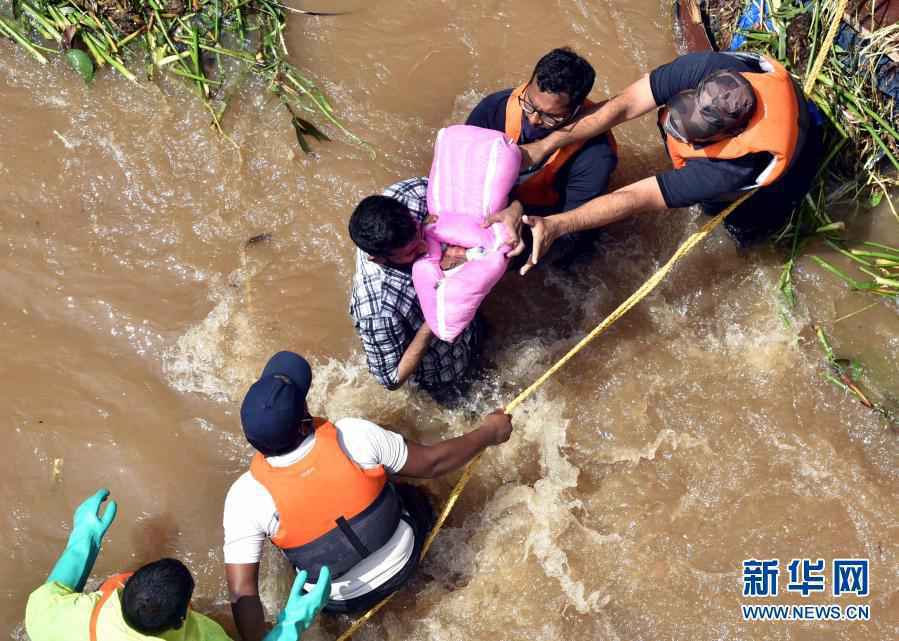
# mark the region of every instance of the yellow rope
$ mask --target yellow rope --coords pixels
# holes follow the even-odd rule
[[[602,333],[653,290],[664,278],[677,262],[719,225],[722,220],[753,194],[755,189],[740,198],[690,236],[678,249],[665,265],[654,274],[636,291],[532,384],[506,405],[504,412],[510,413],[521,403],[541,386],[585,346]],[[473,474],[474,470],[482,455],[480,454],[467,464],[446,502],[434,526],[422,547],[421,558],[423,559]],[[382,608],[397,593],[394,592],[357,619],[336,641],[346,641],[360,627]]]
[[[667,262],[588,334],[533,383],[507,404],[504,411],[509,414],[540,387],[583,348],[607,329],[650,293],[669,273],[675,264],[711,233],[722,221],[758,189],[754,189],[744,195],[688,237]],[[461,495],[482,455],[481,453],[467,464],[446,502],[421,551],[421,560],[425,557],[438,533]],[[806,94],[810,93],[822,65],[835,37],[848,0],[841,0],[838,8],[804,87]],[[355,621],[336,641],[347,641],[353,633],[389,602],[397,592],[394,592],[373,607]]]
[[[804,88],[806,95],[810,95],[813,88],[835,38],[841,21],[847,6],[849,0],[840,0],[833,17],[827,33],[809,74],[805,81]]]

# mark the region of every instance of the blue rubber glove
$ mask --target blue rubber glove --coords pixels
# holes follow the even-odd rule
[[[110,501],[101,517],[99,512],[103,503],[109,495],[109,490],[101,489],[81,504],[75,511],[73,527],[66,548],[56,563],[48,578],[48,582],[55,581],[72,589],[77,592],[81,592],[97,558],[103,537],[115,518],[117,507],[116,501]]]
[[[296,578],[286,605],[279,614],[275,625],[262,641],[297,641],[301,638],[302,632],[309,628],[316,616],[327,602],[330,596],[331,583],[329,567],[324,566],[321,571],[317,582],[313,590],[307,594],[302,593],[307,577],[307,571],[300,571]]]

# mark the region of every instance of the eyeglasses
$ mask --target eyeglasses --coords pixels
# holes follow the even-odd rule
[[[530,116],[536,113],[539,118],[541,123],[549,127],[557,127],[574,118],[580,109],[580,104],[570,113],[564,116],[555,114],[550,114],[539,109],[526,96],[530,83],[526,88],[518,97],[518,101],[521,108],[525,115]]]

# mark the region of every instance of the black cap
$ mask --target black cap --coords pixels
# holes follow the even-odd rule
[[[300,422],[307,417],[305,401],[311,382],[312,373],[309,363],[300,355],[286,350],[274,355],[266,365],[259,380],[252,385],[245,396],[241,408],[241,420],[246,438],[254,448],[266,456],[274,456],[284,454],[298,447],[304,435],[300,432]]]
[[[682,91],[667,102],[668,114],[667,130],[678,138],[687,142],[695,142],[708,140],[718,136],[726,137],[736,135],[745,129],[756,108],[756,98],[754,90],[748,80],[738,72],[727,70],[719,70],[706,77],[695,90]]]

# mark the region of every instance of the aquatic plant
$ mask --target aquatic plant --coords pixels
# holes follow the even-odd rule
[[[710,0],[710,8],[716,13],[719,44],[726,45],[734,38],[744,38],[741,50],[754,51],[777,59],[805,86],[808,96],[826,118],[824,132],[825,153],[811,189],[774,242],[787,246],[788,255],[778,284],[788,309],[797,302],[792,278],[794,266],[816,240],[851,262],[843,269],[814,253],[809,256],[822,269],[844,282],[852,290],[880,297],[872,303],[831,323],[834,324],[867,310],[884,300],[899,301],[899,248],[868,240],[852,246],[845,240],[846,220],[833,220],[828,212],[837,204],[842,210],[857,211],[860,206],[875,207],[885,199],[894,218],[899,219],[889,191],[899,185],[899,134],[895,120],[899,109],[895,99],[882,91],[881,78],[899,62],[899,23],[877,27],[875,3],[843,0],[778,0],[761,4],[752,29],[746,29],[746,1]],[[876,403],[857,383],[862,369],[856,362],[836,357],[822,328],[814,327],[827,367],[824,378],[884,417],[896,429],[899,425],[899,414],[887,407],[895,406],[895,399]],[[843,26],[831,45],[825,33],[838,19]]]
[[[0,15],[0,33],[14,41],[42,64],[48,64],[48,56],[61,55],[86,82],[92,81],[95,68],[109,67],[134,83],[140,75],[151,81],[160,73],[170,73],[183,79],[191,86],[210,113],[212,125],[222,133],[222,117],[234,92],[248,74],[260,78],[268,90],[277,96],[289,112],[299,145],[306,153],[311,150],[307,139],[328,140],[327,136],[307,118],[312,114],[327,121],[357,143],[363,142],[346,129],[336,117],[332,106],[315,82],[290,63],[284,33],[286,26],[285,10],[292,10],[274,0],[11,0],[12,17]]]
[[[870,393],[866,392],[862,389],[860,381],[864,373],[864,368],[861,363],[856,360],[837,357],[834,351],[830,340],[820,326],[815,326],[814,330],[825,356],[826,371],[823,377],[829,382],[853,397],[864,406],[878,413],[885,418],[894,430],[899,428],[899,415],[884,403],[872,400]]]
[[[886,202],[899,223],[899,215],[889,197],[889,189],[899,186],[899,131],[894,121],[899,105],[879,89],[879,75],[883,65],[891,62],[884,57],[899,52],[899,24],[885,25],[869,33],[860,27],[865,18],[856,15],[851,21],[857,29],[849,30],[845,27],[824,58],[809,97],[827,119],[824,148],[830,150],[823,159],[813,187],[786,227],[775,240],[789,245],[789,255],[780,284],[786,301],[792,306],[794,299],[791,275],[796,259],[802,254],[809,239],[823,237],[840,252],[850,256],[842,247],[843,221],[833,221],[827,211],[836,204],[878,206],[887,195]],[[800,80],[806,80],[813,71],[812,66],[823,43],[827,26],[846,4],[837,0],[791,0],[772,4],[776,7],[755,30],[740,32],[747,39],[742,48],[777,58]],[[895,298],[899,293],[890,264],[862,264],[872,280],[863,282],[849,277],[819,257],[814,257],[819,264],[855,289]],[[857,14],[868,3],[855,3]],[[854,46],[848,48],[841,45],[848,37]],[[731,26],[729,33],[739,31]]]

